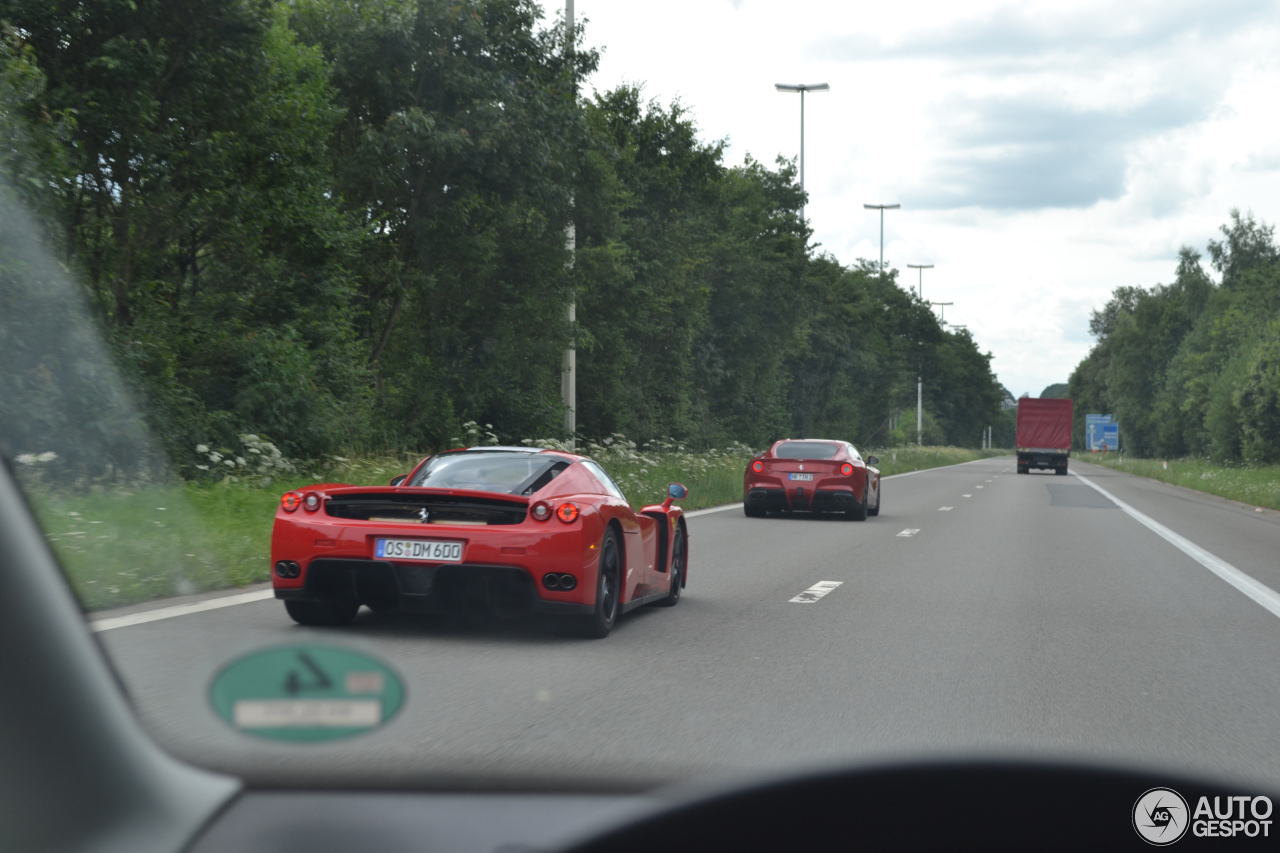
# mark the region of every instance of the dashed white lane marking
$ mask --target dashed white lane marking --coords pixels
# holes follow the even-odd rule
[[[270,599],[274,597],[274,590],[268,589],[213,598],[186,604],[148,610],[117,617],[112,617],[88,623],[92,631],[99,632],[142,624],[194,613],[218,609],[226,607]]]
[[[1106,497],[1127,514],[1167,541],[1276,616],[1280,618],[1280,594],[1147,516],[1114,496],[1101,487],[1073,471],[1074,476]]]
[[[911,537],[920,532],[919,529],[912,529],[908,528],[895,535],[898,537]]]
[[[821,581],[789,600],[789,603],[812,603],[817,601],[844,583],[839,581]]]
[[[972,496],[972,494],[962,494],[962,497],[965,498],[971,498]]]
[[[950,506],[944,506],[939,508],[939,511],[950,511],[954,508]]]
[[[982,489],[985,487],[981,485],[976,485],[975,488],[978,489]]]

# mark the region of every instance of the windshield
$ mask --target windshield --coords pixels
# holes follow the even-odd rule
[[[837,455],[840,448],[836,444],[824,442],[803,442],[798,441],[781,443],[773,451],[774,457],[782,459],[805,460],[816,460],[831,459]]]
[[[1279,7],[1275,5],[1006,3],[858,4],[577,0],[573,29],[551,0],[273,0],[185,4],[10,2],[0,14],[0,451],[150,735],[182,759],[277,786],[645,788],[665,782],[808,766],[979,754],[1172,766],[1249,779],[1280,780],[1280,239]],[[827,462],[856,445],[875,464]]]
[[[536,453],[501,451],[465,451],[439,454],[433,457],[404,485],[417,487],[466,489],[528,495],[547,484],[555,474],[567,467],[568,461],[563,458]]]

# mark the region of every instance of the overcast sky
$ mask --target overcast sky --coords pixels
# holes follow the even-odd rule
[[[936,264],[924,273],[924,298],[949,303],[944,319],[968,326],[1001,380],[1015,395],[1064,381],[1091,345],[1088,316],[1119,285],[1168,283],[1182,244],[1202,251],[1235,206],[1274,224],[1280,210],[1280,1],[1224,0],[1213,2],[926,2],[865,3],[813,0],[575,0],[576,16],[587,23],[587,43],[604,49],[596,89],[639,82],[648,96],[666,102],[678,97],[694,114],[705,139],[727,139],[730,165],[750,155],[767,163],[799,153],[800,96],[775,92],[774,83],[830,83],[830,93],[806,95],[806,186],[815,241],[846,264],[879,253],[879,219],[863,203],[902,203],[885,217],[885,258],[914,288],[917,274],[905,264]],[[542,1],[550,17],[563,15],[564,0]]]

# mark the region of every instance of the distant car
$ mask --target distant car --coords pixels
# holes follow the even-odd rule
[[[763,517],[769,512],[785,512],[838,513],[849,519],[860,521],[879,514],[881,505],[880,472],[874,467],[879,461],[874,455],[863,459],[854,446],[845,441],[817,439],[790,440],[775,442],[768,450],[752,459],[744,474],[744,512],[749,517]]]
[[[676,605],[687,580],[688,536],[682,510],[671,503],[688,495],[683,485],[670,484],[665,502],[634,511],[616,484],[596,462],[574,454],[527,448],[482,447],[443,452],[427,458],[385,488],[323,483],[285,493],[277,510],[271,548],[273,587],[292,618],[301,624],[336,626],[351,623],[362,604],[376,611],[397,609],[433,612],[478,609],[504,614],[536,612],[568,617],[585,636],[606,637],[622,613],[645,604]]]

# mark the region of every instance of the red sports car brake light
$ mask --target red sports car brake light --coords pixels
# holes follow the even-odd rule
[[[547,521],[552,515],[549,505],[545,502],[539,501],[532,505],[530,512],[534,519],[540,521]]]
[[[300,506],[300,499],[296,493],[291,492],[283,495],[281,499],[282,508],[287,512],[294,512]]]
[[[841,467],[840,471],[842,475],[847,476],[851,476],[853,472],[853,466],[849,463],[844,463]]]
[[[557,517],[564,523],[571,523],[576,520],[579,515],[579,510],[575,504],[566,502],[560,505],[556,512]]]
[[[321,502],[320,496],[314,492],[308,492],[304,497],[302,501],[303,507],[307,512],[315,512],[320,508]]]
[[[757,473],[763,472],[764,468],[764,464],[761,460],[757,460],[752,463],[752,470]]]

